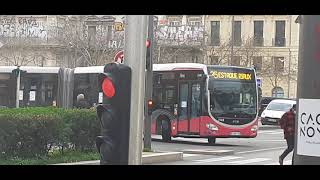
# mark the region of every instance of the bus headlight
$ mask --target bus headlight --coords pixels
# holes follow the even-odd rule
[[[214,131],[218,131],[218,127],[216,125],[209,123],[211,124],[206,124],[206,127],[210,130]]]
[[[255,126],[252,126],[251,130],[252,132],[256,132],[258,130],[258,126],[257,125],[253,125]]]

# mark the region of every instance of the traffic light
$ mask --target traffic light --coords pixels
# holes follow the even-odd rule
[[[146,55],[146,69],[148,70],[152,70],[152,61],[151,63],[152,59],[150,58],[152,58],[151,43],[150,39],[149,38],[146,42],[146,48],[147,46]]]
[[[21,71],[20,67],[19,65],[16,69],[12,70],[13,75],[16,77],[20,76],[19,75],[19,74],[22,75],[26,73],[28,71],[22,70]]]
[[[152,100],[148,100],[148,108],[147,112],[148,110],[148,115],[151,115],[154,107],[154,104]]]
[[[101,135],[97,137],[96,142],[97,147],[100,154],[100,165],[108,165],[106,164],[114,165],[124,165],[128,164],[129,142],[130,113],[131,91],[131,68],[123,64],[114,63],[110,63],[104,66],[104,73],[99,75],[99,82],[101,89],[103,93],[103,100],[102,104],[98,105],[97,110],[97,115],[101,125]]]

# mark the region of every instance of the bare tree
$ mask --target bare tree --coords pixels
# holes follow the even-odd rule
[[[206,53],[207,52],[209,60],[208,63],[209,64],[217,65],[228,64],[228,59],[230,58],[231,42],[229,41],[227,41],[222,43],[218,46],[204,46],[203,49]]]
[[[153,62],[156,63],[178,63],[179,61],[178,59],[179,57],[184,60],[182,61],[187,63],[190,58],[190,54],[192,54],[197,48],[190,46],[173,46],[161,44],[156,44],[153,48]]]
[[[241,58],[241,65],[245,67],[248,67],[253,65],[254,63],[254,58],[258,56],[261,56],[261,49],[258,47],[254,45],[254,39],[249,37],[242,42],[242,46],[240,46],[238,52],[237,52]]]
[[[109,40],[111,39],[112,31],[108,26],[112,27],[112,24],[108,23],[106,24],[100,21],[97,22],[93,25],[88,25],[86,21],[86,17],[81,16],[71,17],[71,18],[67,17],[63,20],[55,27],[56,31],[54,38],[61,45],[67,48],[68,51],[73,53],[72,57],[73,61],[72,66],[76,66],[82,63],[83,66],[89,66],[102,65],[108,62],[112,61],[113,55],[116,53],[117,49],[109,48]]]
[[[24,66],[32,64],[33,65],[39,65],[39,58],[42,62],[43,61],[48,58],[40,52],[33,42],[33,39],[28,37],[12,37],[8,38],[2,38],[1,41],[5,43],[1,49],[0,58],[1,63],[7,65],[13,65]]]
[[[277,59],[277,58],[270,55],[270,52],[264,52],[265,57],[269,58],[264,60],[263,66],[260,72],[259,71],[260,76],[261,76],[268,79],[273,88],[279,87],[280,82],[288,79],[287,78],[288,69],[285,68],[282,64],[283,61],[284,63],[284,59]]]

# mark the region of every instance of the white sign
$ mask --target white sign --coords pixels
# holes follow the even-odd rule
[[[187,108],[187,101],[182,101],[181,103],[181,107],[185,108],[186,106]]]
[[[29,96],[29,100],[31,101],[35,101],[36,97],[36,91],[30,91]]]
[[[23,100],[23,90],[19,90],[19,100]]]
[[[316,156],[320,157],[320,103],[320,99],[299,99],[298,121],[297,144],[297,154],[300,155],[312,156]]]
[[[101,92],[99,92],[98,103],[103,103],[103,93]]]

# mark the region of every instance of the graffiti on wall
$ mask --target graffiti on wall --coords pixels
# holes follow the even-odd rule
[[[43,38],[47,38],[47,33],[44,22],[40,21],[33,17],[0,17],[0,36],[7,37],[24,37]]]
[[[203,26],[189,25],[173,26],[163,25],[159,25],[155,33],[155,39],[156,37],[158,43],[162,44],[183,45],[199,45],[203,43],[204,39],[204,28]]]
[[[201,45],[204,41],[204,27],[202,26],[190,25],[172,26],[164,25],[160,25],[156,27],[155,28],[155,32],[154,34],[157,41],[157,43],[167,45]],[[109,42],[108,44],[108,48],[115,49],[123,49],[124,47],[124,27],[123,23],[116,22],[114,26],[112,38]]]

